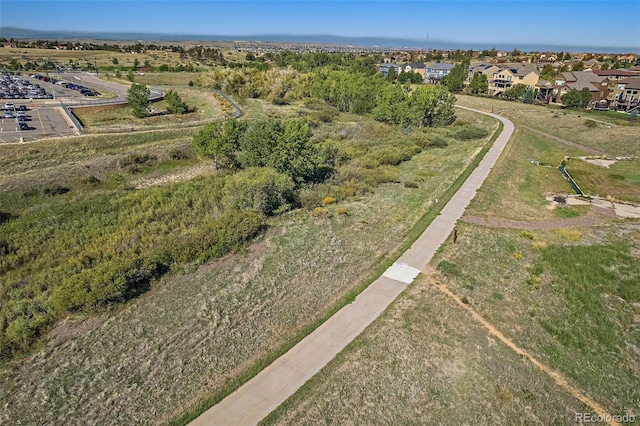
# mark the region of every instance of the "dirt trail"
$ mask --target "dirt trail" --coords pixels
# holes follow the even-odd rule
[[[560,143],[566,145],[579,149],[591,154],[596,155],[603,155],[604,153],[598,150],[573,142],[566,140],[535,129],[522,125],[522,127],[532,132],[552,140]]]
[[[582,216],[564,219],[554,219],[543,221],[521,221],[492,217],[486,218],[470,215],[463,216],[462,220],[467,223],[483,226],[496,228],[517,229],[550,230],[572,227],[591,226],[607,218],[613,218],[617,217],[614,209],[606,209],[593,207],[593,210]]]
[[[447,296],[454,300],[458,305],[470,313],[470,315],[493,335],[515,352],[528,360],[534,365],[554,380],[557,384],[571,395],[591,408],[597,415],[607,419],[613,418],[606,410],[590,397],[571,385],[565,377],[560,373],[552,369],[539,361],[524,349],[519,347],[473,309],[470,305],[466,304],[445,285],[436,281],[433,270],[428,268],[423,271],[429,281],[439,290]],[[612,420],[609,424],[616,425],[620,424]]]
[[[207,164],[205,165],[199,165],[179,172],[152,178],[142,178],[133,183],[133,186],[137,189],[142,189],[147,187],[177,182],[181,182],[193,179],[195,177],[207,174],[212,174],[216,172],[212,164]]]

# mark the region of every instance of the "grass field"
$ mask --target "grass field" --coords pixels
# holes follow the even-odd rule
[[[640,123],[633,124],[627,120],[627,116],[617,113],[620,118],[608,124],[597,123],[595,128],[587,126],[585,122],[590,119],[602,120],[614,113],[608,113],[604,116],[598,112],[562,110],[557,107],[531,105],[495,99],[458,95],[458,104],[483,110],[496,112],[523,126],[527,126],[575,143],[596,149],[609,156],[640,156],[640,146],[637,136],[640,131]]]
[[[38,351],[2,369],[0,422],[6,423],[75,422],[109,424],[167,422],[252,369],[257,362],[294,338],[307,326],[321,318],[404,240],[411,227],[435,202],[480,149],[486,140],[457,141],[447,137],[448,147],[426,149],[398,166],[384,166],[385,173],[393,178],[390,182],[319,210],[299,210],[271,219],[268,231],[248,249],[197,268],[189,266],[154,283],[150,292],[124,305],[91,315],[77,314],[58,322]],[[7,171],[1,178],[5,185],[3,205],[16,202],[28,209],[21,195],[22,185],[36,185],[43,176],[61,183],[75,182],[65,171],[96,167],[111,155],[115,169],[104,168],[103,183],[112,175],[125,176],[122,188],[130,187],[133,176],[117,169],[118,159],[132,152],[153,152],[153,148],[165,152],[189,142],[183,130],[100,136],[87,136],[55,145],[31,144],[33,157],[9,148],[3,159]],[[316,141],[332,140],[360,151],[376,144],[399,143],[405,138],[398,130],[347,114],[333,123],[316,129]],[[464,112],[464,121],[495,130],[495,122]],[[162,168],[158,163],[142,173],[162,173]],[[46,197],[32,197],[33,206],[47,201]],[[151,188],[138,191],[140,195],[156,193]],[[177,192],[182,188],[179,183],[170,187]]]
[[[607,168],[587,163],[579,159],[571,159],[567,167],[571,174],[584,192],[592,196],[598,196],[604,198],[611,197],[615,199],[637,203],[640,203],[640,159],[628,161],[619,161]]]
[[[389,309],[335,359],[265,420],[263,424],[370,423],[437,424],[575,424],[575,413],[594,412],[545,373],[501,343],[449,297],[436,290],[435,283],[443,283],[464,303],[509,339],[547,367],[562,374],[572,388],[588,396],[612,415],[640,415],[640,327],[640,226],[637,220],[605,220],[591,227],[545,230],[513,230],[458,223],[458,243],[445,242],[432,262],[435,273],[417,280]],[[545,168],[527,163],[526,158],[549,162],[573,149],[522,129],[516,124],[517,129],[502,157],[467,211],[474,214],[531,221],[557,220],[563,216],[546,208],[539,195],[546,190],[562,191],[563,181],[546,173]],[[488,110],[500,108],[527,125],[535,128],[525,109],[530,106],[470,98],[459,103]],[[620,176],[633,180],[634,172],[619,171]],[[594,172],[585,166],[593,177],[610,172],[605,169]],[[551,124],[541,128],[552,134],[558,130]],[[541,111],[530,112],[536,118]]]
[[[340,424],[434,424],[444,425],[479,424],[485,425],[544,424],[573,425],[573,413],[589,411],[582,403],[566,394],[551,380],[480,327],[465,311],[441,293],[424,277],[420,277],[359,337],[261,424],[287,425]]]

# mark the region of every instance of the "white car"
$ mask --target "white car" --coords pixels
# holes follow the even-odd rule
[[[7,102],[9,103],[5,103],[4,108],[8,110],[13,110],[15,108],[15,104],[12,102]]]

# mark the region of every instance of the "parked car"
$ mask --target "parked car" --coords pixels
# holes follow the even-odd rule
[[[20,130],[31,130],[31,127],[25,122],[19,122],[19,126]]]
[[[10,119],[13,118],[13,113],[9,111],[6,111],[4,114],[4,118],[6,119]]]
[[[15,104],[12,102],[7,102],[9,103],[5,103],[4,108],[8,110],[13,110],[15,108]]]

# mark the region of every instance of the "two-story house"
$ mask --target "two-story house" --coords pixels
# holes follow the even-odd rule
[[[619,86],[618,82],[629,78],[640,77],[640,72],[636,72],[625,69],[611,69],[607,70],[593,70],[593,73],[599,76],[608,78],[609,84],[609,90],[608,101],[612,107],[617,101],[621,93],[624,89],[624,84]]]
[[[451,70],[455,65],[454,64],[440,63],[436,63],[434,64],[425,66],[424,81],[426,83],[438,84],[444,77],[448,75]]]
[[[385,63],[378,65],[377,70],[383,74],[385,78],[387,77],[390,69],[394,68],[396,75],[399,74],[402,69],[404,69],[404,65],[395,63]]]
[[[492,79],[493,74],[500,70],[498,66],[491,64],[485,64],[483,63],[475,65],[469,67],[467,80],[470,82],[475,74],[482,74],[486,75],[488,80]]]
[[[569,72],[564,72],[555,77],[552,83],[553,89],[550,101],[557,103],[562,103],[562,95],[573,89],[578,90],[589,89],[591,96],[591,101],[595,102],[607,100],[609,94],[609,90],[608,86],[609,82],[608,78],[604,76],[600,76],[591,71],[573,71]]]
[[[619,111],[630,112],[635,109],[638,110],[640,102],[640,78],[636,77],[628,78],[615,82],[621,91],[615,103],[615,109]]]
[[[496,96],[501,94],[516,84],[524,84],[534,90],[539,79],[539,72],[537,66],[534,64],[518,64],[501,68],[493,74],[492,78],[489,79],[489,86],[488,91],[490,95]]]
[[[412,72],[420,74],[424,80],[424,78],[426,69],[426,65],[422,62],[411,62],[413,63],[409,63],[404,66],[404,71],[407,72]]]

